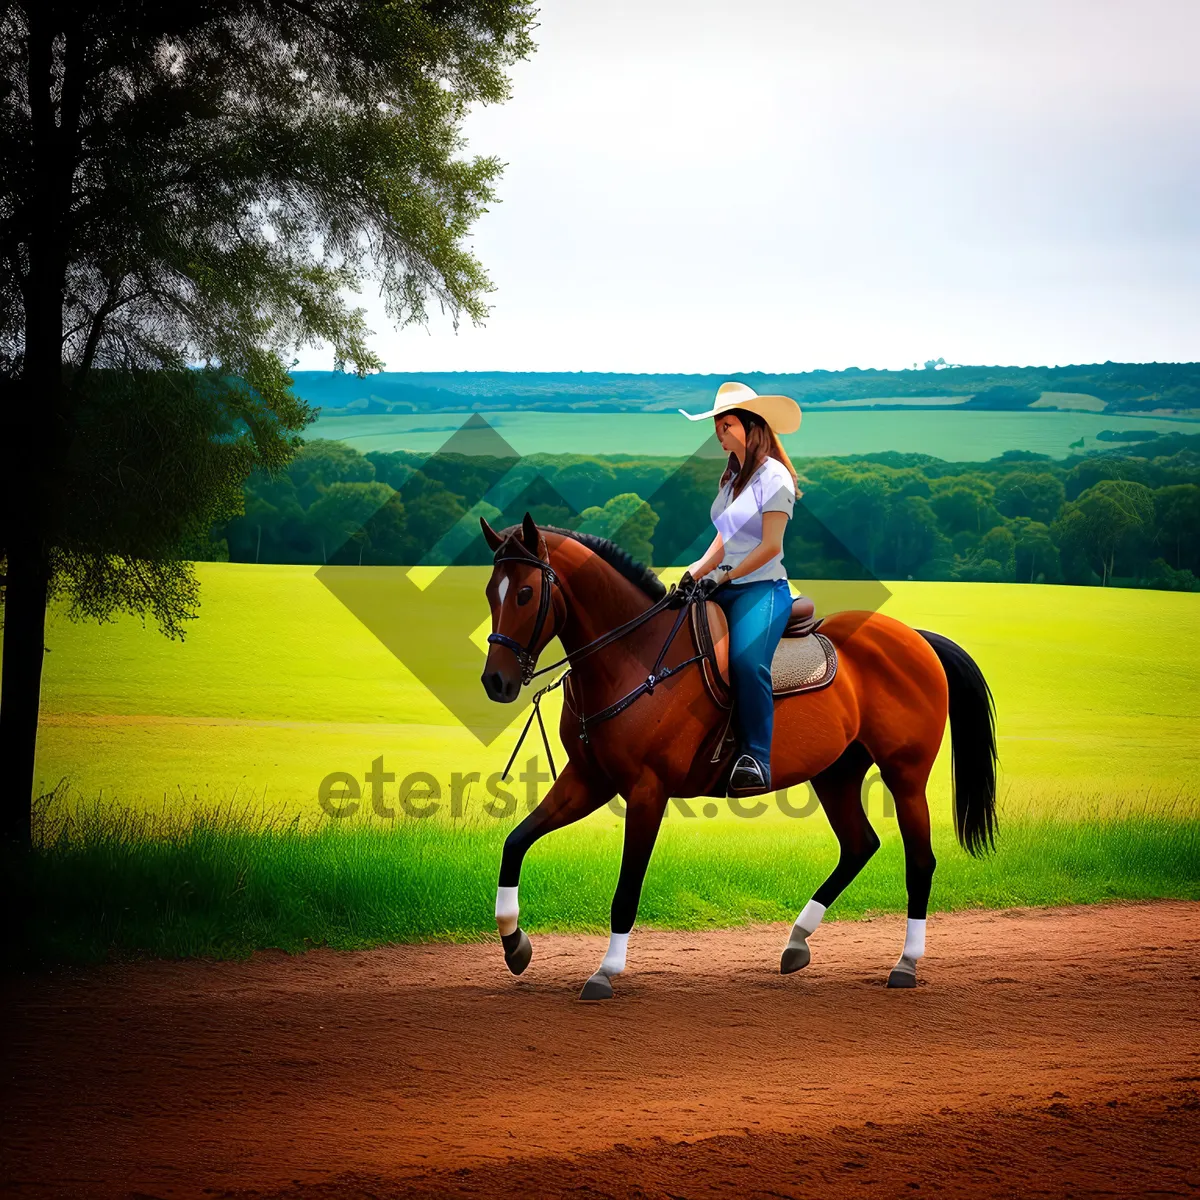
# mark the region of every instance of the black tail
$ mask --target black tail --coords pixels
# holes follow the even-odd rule
[[[950,639],[936,633],[917,630],[933,649],[945,671],[949,686],[949,717],[951,732],[952,766],[956,832],[961,845],[976,857],[993,848],[996,828],[996,770],[998,758],[996,744],[994,699],[982,672],[968,653]]]

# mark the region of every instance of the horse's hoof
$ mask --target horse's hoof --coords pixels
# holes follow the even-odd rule
[[[918,985],[915,972],[903,966],[899,965],[890,972],[887,984],[888,988],[914,988]]]
[[[613,998],[613,990],[610,979],[605,975],[598,972],[587,980],[580,994],[580,999],[589,1001],[594,1000],[605,1000]]]
[[[789,944],[782,953],[780,965],[780,973],[786,975],[797,971],[809,965],[811,958],[811,953],[806,941],[799,944]]]
[[[524,930],[518,929],[513,934],[502,937],[506,964],[513,975],[518,976],[526,969],[532,957],[532,945]]]

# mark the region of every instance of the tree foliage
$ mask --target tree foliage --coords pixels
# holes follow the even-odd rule
[[[212,360],[276,399],[287,389],[282,361],[287,349],[324,337],[341,361],[368,370],[382,365],[367,343],[361,314],[347,308],[342,291],[375,277],[397,322],[424,320],[430,295],[452,310],[482,319],[487,278],[461,240],[490,200],[501,163],[494,157],[460,159],[460,123],[470,103],[501,101],[509,94],[503,66],[528,52],[530,11],[521,0],[445,3],[240,2],[184,3],[5,6],[3,22],[4,121],[0,129],[0,195],[4,195],[0,350],[9,369],[20,371],[30,288],[29,228],[48,217],[56,220],[56,244],[45,251],[60,269],[65,360],[85,367],[94,361],[155,366]],[[42,196],[52,199],[52,213],[33,211]]]
[[[577,526],[580,530],[613,540],[640,562],[651,563],[653,554],[652,539],[659,518],[653,508],[634,493],[623,493],[609,499],[601,506],[584,508]]]
[[[1119,582],[1185,588],[1200,566],[1200,439],[1193,436],[1173,455],[1125,464],[1109,462],[1105,477],[1071,502],[1063,501],[1064,483],[1077,464],[1041,460],[1030,487],[1005,455],[987,464],[946,463],[928,457],[918,466],[897,455],[795,460],[804,494],[785,531],[784,558],[793,578],[945,579],[1086,584]],[[404,451],[359,454],[345,444],[310,441],[280,480],[257,474],[247,484],[246,514],[214,529],[210,555],[254,562],[361,562],[370,564],[485,563],[492,557],[477,533],[481,513],[497,527],[518,522],[527,507],[540,523],[585,529],[611,537],[641,560],[659,567],[689,562],[711,542],[710,509],[723,461],[700,457],[682,462],[658,457],[535,454],[518,460],[459,454],[424,457]],[[366,539],[331,550],[323,546],[311,499],[338,484],[364,491],[382,482],[393,490],[385,507],[365,524]],[[1140,519],[1103,550],[1105,495],[1112,490],[1135,497]],[[1016,493],[1049,521],[1001,514],[988,497],[1008,506]],[[1144,485],[1111,478],[1134,470],[1150,482]],[[503,499],[503,510],[482,498]]]
[[[1105,479],[1095,484],[1066,506],[1056,526],[1061,544],[1084,555],[1095,565],[1099,565],[1102,582],[1106,584],[1112,574],[1117,551],[1151,534],[1155,508],[1153,493],[1144,484],[1120,479]]]
[[[327,342],[338,366],[364,373],[381,367],[360,310],[345,299],[370,281],[381,289],[389,316],[398,326],[425,320],[434,302],[454,318],[484,319],[490,282],[463,239],[492,199],[502,164],[494,157],[465,157],[460,125],[470,105],[502,101],[508,94],[507,66],[532,51],[530,0],[180,0],[99,4],[25,0],[0,6],[0,389],[6,420],[0,553],[7,558],[6,621],[0,751],[16,767],[14,812],[24,808],[32,772],[46,600],[66,592],[77,615],[105,616],[122,609],[153,614],[171,635],[194,610],[195,582],[188,562],[213,525],[241,511],[243,482],[252,470],[279,473],[313,412],[291,394],[288,364],[296,348]]]
[[[1054,519],[1065,500],[1065,488],[1063,482],[1047,471],[1013,471],[1004,477],[996,484],[995,503],[1000,513],[1007,518],[1027,517],[1044,524]]]
[[[190,585],[183,555],[195,532],[240,502],[240,483],[254,466],[273,473],[287,460],[312,412],[290,394],[286,363],[292,350],[326,340],[338,363],[365,372],[384,365],[370,346],[361,310],[349,307],[344,294],[373,279],[398,325],[425,320],[431,299],[454,316],[482,320],[490,283],[462,239],[491,200],[501,165],[495,157],[463,158],[459,127],[469,105],[507,97],[506,65],[532,50],[527,0],[440,3],[243,2],[185,3],[4,6],[0,23],[0,374],[12,417],[42,441],[46,458],[23,492],[26,514],[31,499],[53,591],[86,577],[91,611],[138,605],[134,574],[109,568],[135,557],[178,564],[173,573],[184,592]],[[192,483],[142,503],[173,471]],[[208,370],[193,380],[186,369],[199,362]]]

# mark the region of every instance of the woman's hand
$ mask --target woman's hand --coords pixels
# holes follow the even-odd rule
[[[678,598],[672,606],[677,607],[682,604],[691,603],[708,599],[713,591],[724,581],[713,578],[707,574],[699,579],[693,578],[686,570],[676,590]]]
[[[678,607],[684,604],[694,602],[698,599],[705,599],[716,585],[716,581],[707,577],[698,577],[694,575],[693,571],[697,564],[693,565],[685,570],[678,584],[673,590],[678,595],[670,607]]]

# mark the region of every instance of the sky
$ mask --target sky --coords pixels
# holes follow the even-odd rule
[[[466,239],[495,286],[484,326],[432,312],[429,326],[394,330],[374,288],[359,297],[387,370],[471,370],[768,373],[857,367],[902,368],[942,356],[948,363],[1021,365],[1200,360],[1200,70],[1200,4],[1193,0],[820,0],[543,0],[532,58],[511,68],[512,96],[505,104],[477,108],[465,123],[466,154],[498,155],[506,165],[494,203]],[[325,369],[332,357],[324,347],[300,352],[299,369]]]

